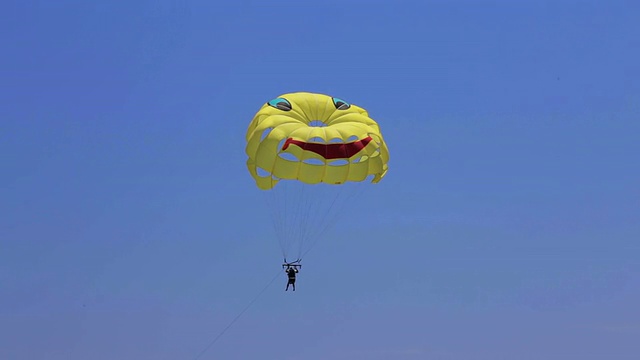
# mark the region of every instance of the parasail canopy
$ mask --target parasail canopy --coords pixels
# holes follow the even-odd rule
[[[342,184],[346,182],[359,182],[369,178],[375,183],[381,180],[387,172],[389,156],[388,150],[376,121],[370,118],[366,110],[335,97],[321,94],[305,92],[296,92],[282,95],[264,104],[254,117],[247,130],[246,139],[247,166],[259,189],[270,190],[281,180],[295,180],[308,184],[326,183],[331,184]]]

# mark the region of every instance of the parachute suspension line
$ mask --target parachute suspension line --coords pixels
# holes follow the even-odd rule
[[[312,215],[312,211],[315,209],[317,204],[313,204],[311,200],[313,194],[303,194],[304,199],[303,200],[304,204],[301,221],[299,222],[300,226],[298,237],[298,249],[297,256],[300,260],[301,256],[304,242],[306,238],[307,238],[315,216]],[[303,189],[308,188],[303,186]],[[310,188],[309,191],[313,191]]]
[[[289,230],[287,226],[288,205],[289,201],[287,197],[288,191],[285,191],[288,186],[288,182],[284,181],[280,181],[271,191],[271,195],[281,201],[277,205],[277,207],[271,210],[277,212],[281,217],[280,232],[278,235],[280,245],[282,253],[285,257],[288,255],[287,252],[288,244],[287,244],[289,236]],[[283,196],[279,196],[279,192],[282,192]],[[282,186],[278,189],[277,186]]]
[[[273,222],[274,228],[283,257],[288,257],[292,248],[298,241],[303,232],[305,225],[302,220],[305,214],[304,209],[310,209],[309,195],[307,196],[305,188],[310,185],[303,186],[294,180],[281,180],[276,186],[265,194]]]
[[[296,222],[291,218],[296,216],[296,212],[292,205],[298,202],[294,201],[296,195],[293,188],[288,180],[282,180],[271,190],[267,191],[264,195],[267,202],[272,219],[275,232],[281,251],[283,257],[287,257],[292,242],[294,238],[292,226]]]
[[[198,359],[217,342],[228,329],[248,310],[256,301],[270,286],[281,274],[281,269],[276,274],[268,283],[242,310],[214,339],[194,358],[194,360]]]
[[[291,199],[295,204],[293,212],[290,217],[291,221],[288,225],[291,230],[291,233],[289,241],[289,249],[292,251],[295,244],[299,244],[299,242],[304,233],[304,231],[308,224],[306,216],[311,207],[308,185],[300,183],[291,183],[292,187],[297,187],[295,194],[295,199]],[[299,257],[299,251],[296,255]]]
[[[351,182],[340,185],[333,185],[324,183],[316,184],[308,184],[293,180],[281,180],[274,188],[265,193],[271,215],[283,258],[292,258],[301,259],[313,248],[325,233],[335,225],[347,209],[358,210],[358,204],[354,202],[367,188],[364,182]]]
[[[301,183],[295,180],[281,180],[279,184],[271,190],[265,195],[268,200],[269,211],[272,217],[276,234],[284,258],[290,255],[300,255],[301,251],[299,248],[301,239],[305,237],[307,233],[313,224],[310,220],[317,201],[322,198],[313,198],[315,188],[311,189],[312,185]],[[296,254],[290,254],[294,250],[298,250]]]
[[[307,216],[312,206],[309,201],[310,195],[307,186],[301,184],[299,187],[299,193],[297,197],[298,201],[296,201],[295,220],[294,218],[291,224],[291,229],[295,231],[291,239],[291,246],[293,246],[297,243],[299,244],[301,240],[304,235],[304,231],[308,223]],[[298,259],[300,256],[299,250],[296,255]],[[298,226],[294,226],[294,224],[298,224]]]
[[[352,191],[347,191],[344,186],[340,187],[339,191],[335,196],[328,210],[324,215],[324,219],[320,222],[325,225],[314,234],[312,244],[299,256],[300,260],[302,258],[315,247],[321,237],[336,223],[342,209],[343,208],[354,199],[360,197],[365,190],[365,185],[353,183],[354,184],[349,184],[356,187],[356,189]],[[346,190],[347,194],[345,197],[341,197]],[[343,199],[343,201],[339,201],[339,199]],[[337,207],[336,211],[332,211]]]
[[[283,204],[284,212],[284,223],[286,234],[284,237],[284,249],[285,253],[289,254],[292,244],[295,240],[296,230],[293,224],[295,224],[299,211],[298,209],[300,205],[296,198],[297,198],[295,184],[291,181],[284,181],[286,186],[284,189],[284,194],[283,199],[285,199],[285,203]]]
[[[275,232],[279,242],[283,257],[286,257],[285,249],[282,242],[283,236],[282,232],[284,228],[283,224],[284,220],[279,211],[275,211],[271,210],[269,212],[271,216]],[[270,209],[275,209],[279,208],[281,204],[278,202],[278,197],[273,195],[270,191],[264,194],[269,210]]]
[[[292,225],[298,223],[297,219],[299,212],[300,202],[295,200],[300,198],[299,194],[300,190],[295,187],[295,183],[291,182],[291,180],[281,181],[283,187],[279,189],[274,189],[276,193],[274,196],[280,197],[283,201],[280,208],[272,210],[283,214],[283,230],[280,236],[281,248],[286,257],[288,256],[292,245],[296,237],[297,229]]]
[[[326,224],[327,214],[332,212],[335,203],[343,189],[340,187],[337,195],[336,193],[332,199],[330,197],[332,189],[330,187],[327,191],[320,194],[322,200],[326,201],[329,200],[330,202],[329,206],[318,206],[313,216],[309,216],[305,219],[305,223],[309,221],[309,217],[315,220],[317,225],[314,229],[310,226],[305,227],[304,235],[301,238],[299,245],[298,257],[302,258],[309,250],[304,251],[305,240],[311,240],[311,248],[314,243],[318,241],[319,234],[321,236],[320,225],[325,227],[329,224]],[[318,209],[323,209],[326,211],[321,214]],[[320,184],[317,186],[328,186],[330,185]]]
[[[336,221],[339,214],[333,211],[336,204],[341,195],[344,190],[345,189],[341,187],[338,192],[333,198],[328,208],[324,214],[322,214],[322,220],[318,223],[325,225],[318,229],[317,228],[314,234],[309,236],[311,239],[311,243],[307,249],[300,256],[300,258],[304,257],[318,242],[319,240],[324,234],[334,223]],[[333,216],[329,217],[331,213],[332,214],[333,212]],[[332,220],[326,220],[330,218]]]

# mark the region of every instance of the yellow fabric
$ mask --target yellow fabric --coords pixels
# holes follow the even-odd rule
[[[267,103],[256,113],[247,130],[246,141],[247,166],[258,187],[265,190],[273,188],[280,179],[296,180],[310,184],[320,183],[339,184],[349,181],[362,181],[373,174],[372,182],[376,183],[384,177],[388,168],[389,153],[378,125],[363,108],[353,105],[346,109],[339,109],[335,99],[327,95],[303,92],[280,95],[277,99],[285,99],[290,110],[281,109]],[[301,141],[311,147],[317,144],[349,144],[368,138],[372,140],[352,156],[326,159],[323,155],[302,148],[303,145],[290,144],[286,149],[282,149],[286,141]],[[317,121],[321,122],[319,127]]]

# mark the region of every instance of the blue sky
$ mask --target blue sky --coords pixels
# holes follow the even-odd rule
[[[640,37],[639,4],[631,1],[328,1],[319,2],[103,1],[5,2],[0,12],[0,285],[0,359],[194,359],[280,270],[281,257],[265,201],[245,168],[244,137],[248,123],[263,103],[285,92],[300,91],[325,92],[366,108],[381,126],[391,153],[388,177],[368,190],[367,196],[307,255],[296,293],[284,292],[285,276],[281,275],[201,359],[635,359],[640,351],[640,245]]]

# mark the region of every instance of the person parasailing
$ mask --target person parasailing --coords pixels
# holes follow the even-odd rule
[[[293,291],[295,291],[295,287],[296,275],[299,271],[299,268],[301,268],[300,259],[297,260],[293,262],[287,262],[285,258],[285,260],[283,264],[283,269],[286,265],[285,273],[287,274],[288,280],[285,290],[287,292],[289,287],[291,284]]]

